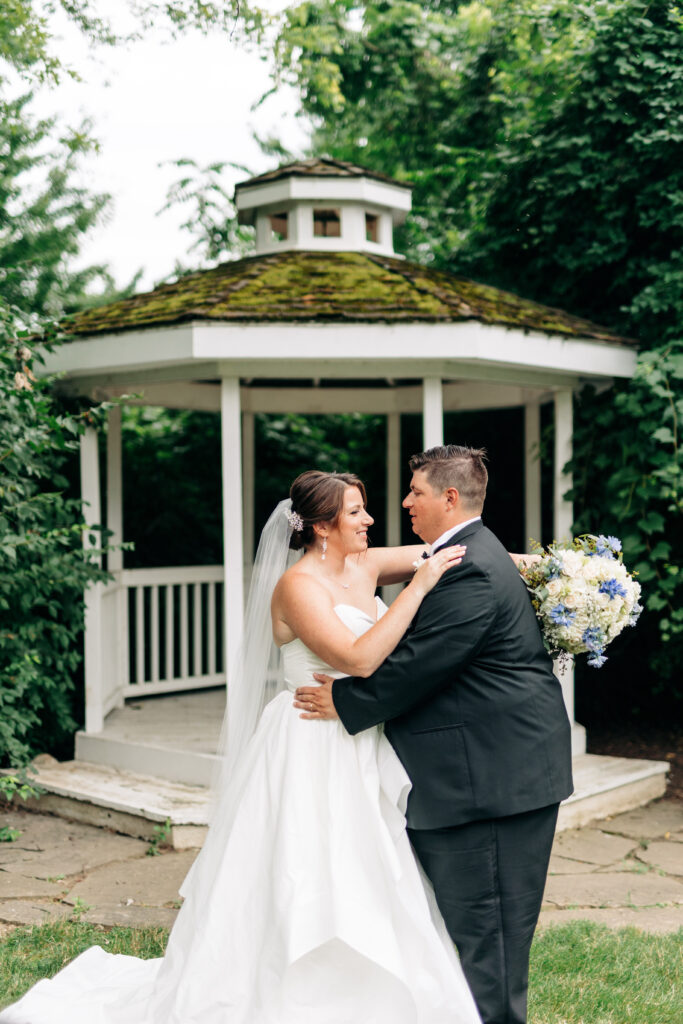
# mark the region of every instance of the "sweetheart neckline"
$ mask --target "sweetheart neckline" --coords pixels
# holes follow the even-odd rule
[[[375,606],[378,612],[377,618],[373,618],[369,613],[355,605],[343,602],[338,603],[333,606],[333,611],[340,607],[347,607],[359,612],[375,624],[379,621],[379,611],[378,602],[380,599],[376,594],[374,598],[375,602]]]
[[[377,603],[382,600],[376,594],[374,598],[378,612],[378,616],[374,620],[371,615],[357,606],[347,603],[341,602],[334,605],[332,610],[335,610],[340,607],[345,607],[350,608],[358,612],[375,625],[379,620],[379,607]],[[276,645],[280,651],[301,638],[295,636],[292,640],[280,645]]]

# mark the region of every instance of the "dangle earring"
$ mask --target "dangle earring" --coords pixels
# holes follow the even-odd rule
[[[325,560],[326,556],[327,544],[327,539],[325,536],[323,539],[321,560]]]

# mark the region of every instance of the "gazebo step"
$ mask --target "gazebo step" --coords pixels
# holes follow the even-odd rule
[[[210,785],[212,770],[217,758],[214,754],[137,741],[123,739],[103,733],[93,734],[78,732],[76,736],[75,754],[77,761],[109,766],[118,770],[186,784],[192,786],[206,786]]]
[[[74,761],[60,763],[49,757],[41,757],[36,762],[37,774],[34,780],[46,791],[40,798],[26,803],[30,809],[54,814],[64,818],[108,828],[121,833],[151,840],[156,836],[155,827],[170,821],[168,841],[177,849],[201,846],[206,832],[208,808],[208,789],[175,782],[156,777],[117,769],[111,766]],[[663,762],[628,759],[587,754],[574,759],[575,793],[561,806],[557,830],[580,827],[589,821],[614,815],[643,805],[664,794],[668,764]]]
[[[80,761],[109,765],[120,770],[198,786],[210,784],[226,701],[225,687],[159,696],[130,701],[109,713],[100,732],[82,731],[76,734],[75,758]]]
[[[26,802],[27,808],[39,812],[50,813],[65,819],[107,828],[120,833],[149,840],[158,837],[158,827],[168,822],[170,827],[164,841],[177,849],[196,848],[202,845],[207,830],[209,792],[207,788],[169,781],[162,778],[122,771],[110,766],[79,761],[59,762],[44,754],[34,762],[37,774],[31,779],[45,791],[40,797]]]
[[[670,767],[667,762],[634,759],[590,754],[583,754],[573,758],[574,793],[561,805],[558,822],[558,830],[580,827],[592,819],[602,819],[638,807],[664,795],[666,787],[666,775]]]

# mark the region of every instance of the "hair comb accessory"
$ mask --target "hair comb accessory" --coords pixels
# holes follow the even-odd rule
[[[293,531],[302,531],[304,526],[304,522],[300,514],[291,509],[285,511],[289,524]]]

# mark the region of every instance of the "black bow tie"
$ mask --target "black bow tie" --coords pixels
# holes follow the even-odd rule
[[[425,550],[422,554],[422,559],[427,559],[430,557],[430,553],[426,551]]]

